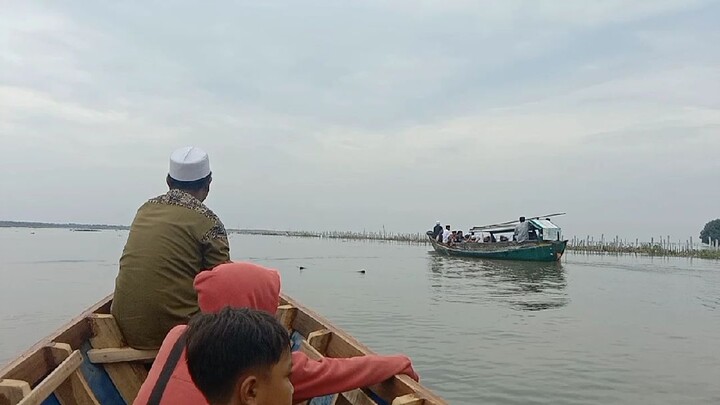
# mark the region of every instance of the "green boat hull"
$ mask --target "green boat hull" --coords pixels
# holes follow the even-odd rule
[[[499,260],[535,261],[548,262],[559,261],[565,251],[567,240],[561,241],[537,241],[520,243],[510,242],[486,243],[468,243],[451,246],[447,246],[439,243],[430,238],[433,247],[437,253],[451,256],[470,257]]]

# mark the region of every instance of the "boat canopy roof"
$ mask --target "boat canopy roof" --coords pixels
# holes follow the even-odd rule
[[[519,224],[519,220],[515,220],[496,224],[473,227],[469,230],[472,232],[504,233],[514,232],[515,226]],[[559,229],[558,226],[551,222],[550,217],[564,215],[564,213],[560,213],[554,214],[527,218],[527,221],[531,223],[536,229]]]
[[[472,232],[478,232],[499,233],[503,233],[514,232],[514,224],[513,227],[507,227],[507,225],[503,227],[491,226],[474,227],[469,230]]]
[[[553,223],[548,219],[532,219],[528,221],[533,224],[536,228],[541,229],[559,229],[559,227]]]

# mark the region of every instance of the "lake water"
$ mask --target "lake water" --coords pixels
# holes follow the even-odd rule
[[[427,246],[373,242],[231,235],[232,259],[249,260],[280,270],[284,291],[322,314],[379,353],[406,353],[412,358],[423,383],[454,404],[697,404],[720,403],[720,262],[698,260],[568,254],[561,263],[548,264],[467,260],[438,256]],[[60,230],[0,229],[0,365],[5,363],[112,291],[119,257],[127,235],[124,231],[80,232]]]

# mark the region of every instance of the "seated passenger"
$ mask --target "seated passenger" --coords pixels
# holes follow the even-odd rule
[[[226,308],[215,314],[198,314],[190,320],[184,338],[187,348],[187,366],[192,380],[210,404],[225,405],[292,405],[293,387],[289,378],[292,372],[291,349],[289,336],[283,325],[273,316],[268,313],[247,308]],[[184,342],[179,340],[180,346]]]
[[[304,353],[292,352],[293,363],[291,381],[294,385],[293,404],[312,398],[346,391],[379,383],[397,374],[406,374],[417,381],[418,377],[412,367],[410,359],[403,355],[389,356],[372,355],[349,358],[324,358],[318,361],[310,360]],[[214,270],[201,272],[195,279],[194,286],[198,294],[198,303],[202,313],[215,313],[227,306],[236,308],[245,307],[261,310],[273,314],[278,310],[280,287],[280,277],[278,272],[250,263],[229,263],[218,266]],[[160,404],[186,405],[207,404],[200,392],[191,381],[183,352],[180,360],[172,372]],[[168,359],[171,349],[187,327],[182,325],[172,329],[165,339],[146,380],[143,384],[134,404],[147,404],[153,390]]]

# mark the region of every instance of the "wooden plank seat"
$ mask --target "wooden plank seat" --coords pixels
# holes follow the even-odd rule
[[[122,348],[91,349],[87,353],[88,358],[92,363],[99,364],[118,363],[140,361],[152,362],[157,357],[158,350],[140,350],[129,347],[124,347]]]

